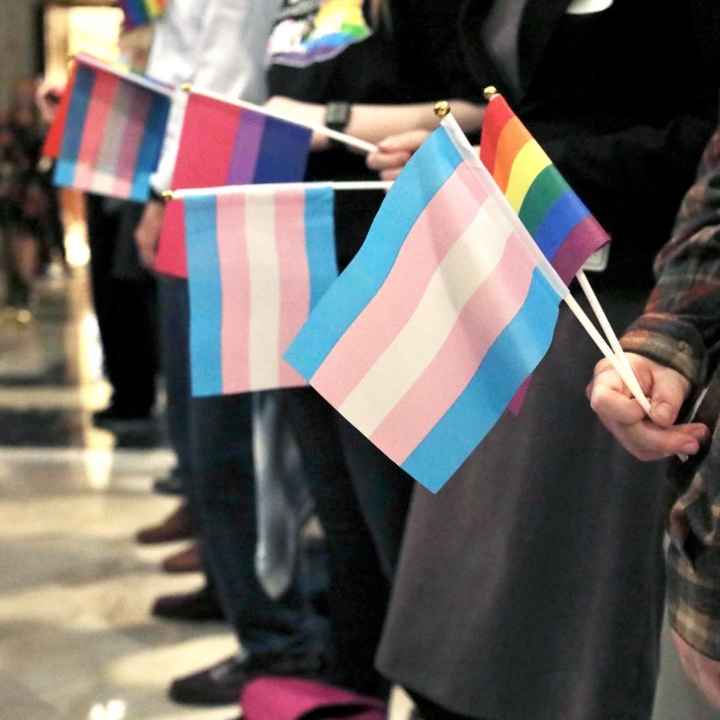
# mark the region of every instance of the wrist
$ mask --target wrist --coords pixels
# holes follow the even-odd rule
[[[350,122],[352,111],[352,106],[349,102],[341,101],[331,101],[325,105],[324,119],[323,124],[328,128],[337,132],[345,132]],[[327,144],[332,147],[339,144],[331,138],[327,138]]]

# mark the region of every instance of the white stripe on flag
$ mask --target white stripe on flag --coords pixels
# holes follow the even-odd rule
[[[425,292],[412,316],[343,403],[338,410],[367,436],[371,436],[386,416],[418,379],[439,351],[454,326],[463,307],[492,272],[502,257],[506,242],[513,229],[509,222],[495,210],[493,201],[489,199],[480,208],[472,222],[452,247],[431,278]]]
[[[249,371],[251,388],[260,389],[277,386],[279,374],[280,302],[279,269],[275,231],[275,204],[273,195],[247,195],[246,201],[245,229],[250,276],[250,292]]]

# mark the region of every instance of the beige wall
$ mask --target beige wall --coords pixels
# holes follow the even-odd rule
[[[35,13],[34,8],[38,6],[37,0],[0,0],[0,108],[5,108],[10,99],[13,88],[17,80],[31,76],[34,72],[35,42],[34,33]]]

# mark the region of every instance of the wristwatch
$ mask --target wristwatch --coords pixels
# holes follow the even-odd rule
[[[325,126],[333,130],[340,131],[344,131],[349,122],[351,113],[351,103],[340,101],[332,101],[327,104],[325,113],[324,122]]]

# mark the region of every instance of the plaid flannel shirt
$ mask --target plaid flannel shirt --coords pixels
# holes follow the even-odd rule
[[[655,266],[658,281],[644,312],[623,337],[622,344],[626,350],[639,353],[677,370],[690,380],[696,393],[707,384],[708,390],[695,419],[708,425],[713,431],[711,442],[695,457],[685,463],[673,460],[670,473],[675,493],[668,524],[671,543],[668,552],[668,608],[671,625],[692,646],[707,656],[720,660],[720,423],[720,371],[717,366],[720,355],[720,130],[719,126],[705,149],[696,181],[684,198],[671,239],[658,256]]]

